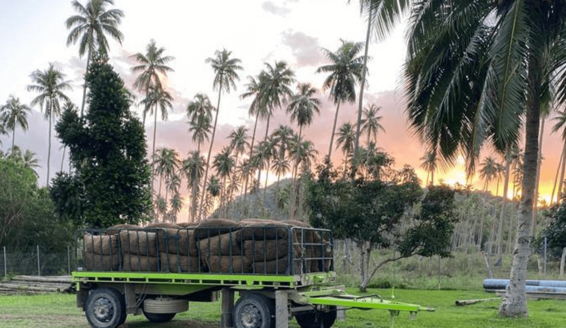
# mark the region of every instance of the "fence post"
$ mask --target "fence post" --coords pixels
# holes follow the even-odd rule
[[[39,247],[37,244],[37,266],[38,276],[41,276],[40,269],[40,258]]]
[[[3,250],[4,266],[4,275],[6,279],[7,276],[7,261],[6,250],[6,246],[3,246]]]
[[[68,244],[67,249],[68,265],[68,271],[69,275],[71,274],[71,270],[70,257],[70,248]]]

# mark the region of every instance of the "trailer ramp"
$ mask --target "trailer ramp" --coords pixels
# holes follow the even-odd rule
[[[380,309],[389,311],[391,320],[390,327],[394,328],[395,318],[399,315],[401,311],[409,312],[411,319],[414,319],[419,311],[427,311],[432,312],[436,310],[418,305],[384,299],[378,295],[373,295],[361,296],[351,295],[342,290],[336,289],[324,289],[326,290],[310,291],[301,293],[301,301],[307,304],[323,306],[332,306],[341,307],[345,309],[356,309],[365,310]]]

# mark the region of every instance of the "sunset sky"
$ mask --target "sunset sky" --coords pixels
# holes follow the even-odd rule
[[[298,0],[274,1],[256,0],[234,1],[115,0],[115,7],[124,11],[125,17],[120,28],[125,37],[122,45],[111,41],[110,61],[130,89],[136,77],[129,69],[134,63],[128,56],[143,51],[151,39],[156,39],[157,46],[166,48],[166,54],[176,57],[170,65],[175,71],[168,76],[165,85],[175,99],[174,107],[167,122],[157,121],[157,147],[174,147],[183,156],[196,147],[190,140],[184,109],[196,93],[206,93],[216,105],[217,93],[212,90],[213,72],[204,59],[214,56],[214,52],[224,48],[232,51],[233,56],[242,60],[243,71],[239,72],[240,78],[236,91],[223,95],[220,110],[218,130],[214,148],[216,152],[227,144],[226,136],[238,125],[247,124],[251,132],[254,122],[247,114],[250,101],[239,98],[250,75],[256,76],[264,66],[264,62],[287,61],[295,71],[298,82],[308,82],[320,89],[325,74],[314,74],[317,67],[326,63],[320,48],[336,50],[340,44],[340,39],[359,42],[365,41],[366,20],[360,16],[359,2],[343,0]],[[65,46],[68,32],[63,22],[74,13],[69,0],[0,0],[0,103],[4,104],[9,95],[13,94],[27,104],[35,97],[24,89],[30,82],[29,74],[37,69],[45,70],[50,62],[64,71],[75,90],[68,94],[76,104],[81,104],[82,84],[86,58],[78,58],[78,46]],[[401,81],[401,71],[405,53],[404,27],[400,26],[385,42],[370,44],[369,84],[365,93],[365,103],[382,106],[383,124],[387,132],[378,134],[378,144],[395,158],[397,168],[407,164],[415,167],[424,184],[427,175],[419,167],[424,149],[412,135],[405,122],[402,92],[398,87]],[[41,184],[45,183],[48,123],[39,112],[39,108],[35,108],[29,120],[30,129],[26,132],[16,129],[16,145],[36,152],[42,166],[38,171]],[[562,145],[558,134],[550,135],[552,121],[545,128],[541,182],[542,197],[549,198]],[[319,96],[323,103],[321,114],[305,132],[306,138],[314,142],[321,156],[327,153],[335,107],[328,99],[328,94],[320,91]],[[436,173],[436,177],[450,183],[465,183],[465,174],[460,166]],[[51,162],[51,172],[59,171],[61,164],[62,152],[61,145],[53,138]],[[342,105],[338,125],[348,121],[354,122],[356,105]],[[290,124],[282,111],[278,111],[271,123],[270,130],[281,124]],[[153,135],[153,118],[148,118],[146,123],[147,141],[151,146]],[[2,136],[4,152],[10,145],[12,136]],[[335,163],[340,163],[342,155],[337,149],[333,155]],[[484,184],[475,177],[474,186],[479,189]],[[263,124],[257,129],[260,137],[265,129]]]

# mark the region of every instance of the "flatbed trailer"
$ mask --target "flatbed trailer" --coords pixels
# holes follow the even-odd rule
[[[250,328],[287,328],[290,318],[294,316],[301,328],[330,328],[338,317],[343,317],[346,309],[376,309],[389,310],[391,317],[391,327],[401,311],[407,311],[413,318],[419,311],[432,310],[417,305],[385,300],[377,296],[357,296],[347,294],[342,286],[336,286],[336,275],[333,269],[333,242],[330,230],[303,228],[284,228],[269,226],[255,227],[251,230],[226,228],[201,229],[189,228],[175,230],[161,229],[84,230],[79,233],[76,256],[78,269],[71,274],[77,290],[77,306],[83,309],[90,325],[95,328],[114,328],[125,322],[126,316],[143,314],[149,321],[156,323],[168,322],[178,313],[188,310],[190,302],[216,302],[221,294],[221,327]],[[230,265],[216,268],[212,250],[228,252],[222,259]],[[190,244],[183,242],[183,235],[195,239],[196,252],[180,250]],[[198,266],[184,265],[192,258],[198,262]],[[280,250],[265,249],[266,245],[279,245]],[[281,261],[266,261],[275,257],[285,259]],[[244,266],[245,256],[252,259]],[[236,291],[240,296],[234,303]],[[155,258],[155,266],[149,261]],[[275,267],[266,265],[274,262]],[[220,245],[228,241],[229,245]],[[165,250],[170,253],[159,252]]]

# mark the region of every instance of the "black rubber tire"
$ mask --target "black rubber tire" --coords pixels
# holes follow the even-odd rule
[[[163,323],[171,321],[174,317],[175,317],[176,313],[168,313],[164,314],[158,313],[149,313],[144,310],[143,309],[143,313],[147,320],[153,323]]]
[[[313,311],[301,313],[295,315],[297,322],[301,328],[328,328],[332,327],[336,320],[337,314],[336,307],[331,306],[329,312],[317,311]],[[322,327],[320,321],[322,319]]]
[[[234,328],[275,328],[275,301],[261,294],[255,293],[247,293],[240,297],[234,306],[232,316]]]
[[[125,300],[122,294],[117,290],[110,288],[99,288],[91,291],[87,299],[85,306],[85,313],[88,323],[94,328],[114,328],[124,323],[126,318],[125,304]]]

